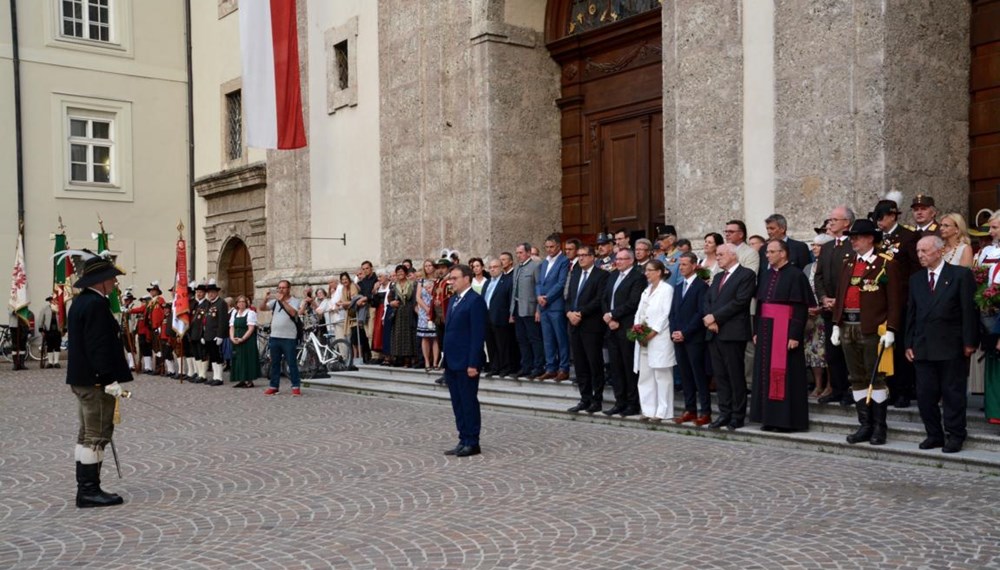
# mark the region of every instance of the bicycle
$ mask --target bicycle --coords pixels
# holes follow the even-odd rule
[[[269,340],[271,327],[267,325],[258,326],[256,330],[258,351],[261,374],[262,378],[269,378],[270,372],[271,358],[269,348]]]
[[[7,362],[12,362],[13,342],[11,327],[8,325],[0,325],[0,360]],[[41,335],[35,334],[28,339],[27,347],[28,357],[32,360],[37,361],[41,359]]]
[[[332,334],[325,333],[326,343],[321,342],[317,332],[320,327],[312,326],[305,328],[305,336],[297,351],[297,360],[301,377],[310,379],[318,377],[319,373],[328,371],[337,372],[351,369],[353,362],[353,351],[349,342],[345,338],[334,339]]]

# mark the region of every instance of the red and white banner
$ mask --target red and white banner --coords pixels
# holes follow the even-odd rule
[[[182,336],[187,332],[190,322],[190,302],[188,288],[186,252],[186,242],[180,238],[177,243],[175,268],[174,295],[172,307],[172,327],[178,336]]]
[[[295,0],[241,0],[239,8],[240,39],[243,74],[242,79],[242,107],[246,129],[246,142],[249,147],[275,149],[294,149],[306,146],[301,96]]]

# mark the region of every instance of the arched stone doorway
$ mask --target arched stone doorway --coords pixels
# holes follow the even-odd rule
[[[660,0],[549,0],[546,18],[546,42],[552,57],[561,65],[561,97],[557,102],[562,114],[562,222],[564,234],[591,237],[598,231],[626,229],[635,237],[651,235],[654,226],[664,221],[661,11]]]
[[[234,299],[240,295],[245,295],[252,300],[254,295],[254,281],[252,261],[249,250],[246,245],[241,239],[234,237],[227,242],[220,259],[219,268],[220,268],[219,283],[224,295],[233,297]]]
[[[970,144],[969,167],[970,189],[969,199],[971,223],[985,223],[985,216],[976,221],[977,212],[984,208],[991,210],[1000,207],[1000,0],[975,0],[972,5],[970,42],[972,51],[970,77],[970,111],[969,130]]]

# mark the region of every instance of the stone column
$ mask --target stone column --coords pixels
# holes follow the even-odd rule
[[[663,3],[663,71],[664,177],[666,220],[675,225],[682,236],[696,238],[710,231],[718,231],[728,219],[744,217],[742,147],[742,54],[741,3],[730,0],[678,0]]]

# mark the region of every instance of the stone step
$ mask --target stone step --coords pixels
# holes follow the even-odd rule
[[[540,399],[556,399],[565,402],[565,409],[572,406],[579,400],[579,392],[575,385],[568,381],[560,383],[550,381],[540,382],[507,378],[496,378],[488,379],[484,377],[480,383],[480,390],[495,390],[523,396],[533,401]],[[386,380],[390,379],[422,385],[433,385],[433,381],[440,376],[440,373],[409,369],[362,365],[357,372],[349,373],[357,377]],[[842,406],[837,403],[822,404],[810,399],[809,412],[811,418],[817,416],[840,416],[848,419],[852,425],[856,420],[856,408]],[[922,423],[915,401],[909,408],[900,409],[889,406],[887,416],[888,424],[911,423],[921,427]],[[977,408],[974,413],[970,404],[970,412],[967,417],[967,426],[970,433],[986,435],[993,434],[1000,436],[1000,427],[989,424]],[[683,398],[681,392],[675,392],[674,402],[678,415],[683,412]],[[606,387],[604,401],[609,403],[614,401],[612,388]],[[712,399],[713,409],[718,409],[716,396],[713,392]]]
[[[845,455],[1000,475],[1000,438],[977,434],[971,436],[962,452],[957,454],[943,454],[940,450],[920,451],[915,443],[923,438],[920,425],[890,425],[889,443],[881,447],[866,444],[848,445],[844,437],[853,427],[840,416],[819,414],[811,418],[811,431],[791,434],[761,431],[759,427],[751,425],[737,431],[713,430],[688,424],[678,426],[670,422],[655,425],[640,423],[637,418],[608,417],[601,414],[570,414],[565,411],[566,401],[542,397],[530,400],[513,392],[481,388],[487,382],[481,382],[480,401],[484,408],[500,411],[575,421],[583,421],[734,441],[740,441]],[[373,379],[367,370],[350,373],[337,373],[328,378],[309,380],[306,385],[329,388],[358,394],[448,404],[449,394],[446,388],[432,383],[418,384],[397,379],[377,376]]]

